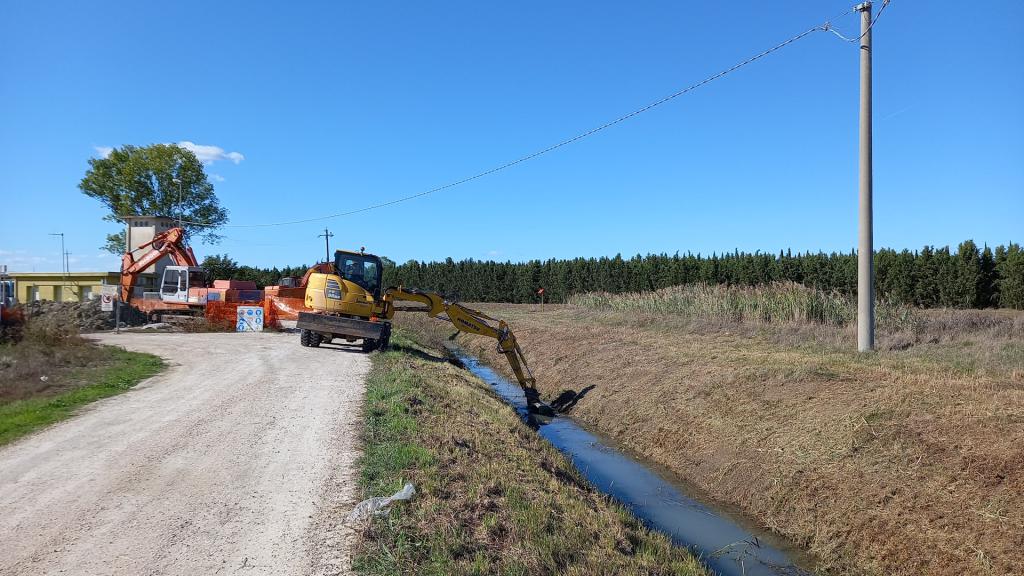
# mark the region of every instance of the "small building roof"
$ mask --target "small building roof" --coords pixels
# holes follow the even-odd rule
[[[52,272],[8,272],[7,275],[13,278],[31,278],[54,277],[83,278],[111,276],[120,276],[120,272],[115,271],[109,272],[100,271],[92,272],[72,272],[64,273],[60,271]]]

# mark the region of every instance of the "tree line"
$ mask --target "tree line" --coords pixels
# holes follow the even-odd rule
[[[200,264],[210,279],[228,279],[254,281],[259,288],[279,284],[282,278],[293,277],[302,277],[308,269],[308,265],[291,266],[285,267],[261,268],[245,265],[240,265],[227,254],[206,256]]]
[[[384,286],[398,285],[436,291],[462,301],[530,303],[540,301],[542,287],[544,302],[563,302],[572,294],[600,291],[614,293],[650,291],[676,285],[700,283],[750,286],[790,280],[817,289],[855,295],[857,276],[857,253],[748,253],[736,251],[722,254],[650,254],[646,256],[534,260],[518,263],[473,260],[422,262],[411,260],[401,265],[385,260]],[[919,251],[883,249],[876,252],[875,263],[877,297],[884,300],[923,307],[981,308],[996,307],[1024,309],[1024,252],[1019,244],[979,247],[971,240],[960,243],[956,250],[926,246]],[[307,267],[262,269],[236,265],[225,255],[208,257],[203,264],[217,278],[252,279],[262,286],[276,283],[281,276],[301,276]]]

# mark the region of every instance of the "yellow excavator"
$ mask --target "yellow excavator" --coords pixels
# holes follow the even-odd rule
[[[305,276],[305,311],[299,311],[297,325],[302,346],[315,347],[336,339],[352,342],[360,340],[363,352],[387,348],[391,333],[391,320],[397,311],[426,313],[430,317],[448,321],[459,331],[490,337],[497,341],[497,351],[506,357],[525,395],[529,411],[536,414],[553,415],[552,409],[540,400],[534,379],[521,348],[507,323],[455,302],[448,302],[441,294],[400,287],[382,288],[383,264],[380,258],[364,251],[356,252],[337,250],[333,263],[322,263],[310,269]],[[417,306],[397,306],[399,302],[417,303]]]

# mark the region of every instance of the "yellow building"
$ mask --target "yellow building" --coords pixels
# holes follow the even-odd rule
[[[38,300],[67,301],[81,301],[93,298],[98,298],[103,285],[118,285],[120,280],[120,274],[116,272],[70,272],[66,274],[59,272],[10,272],[9,277],[15,281],[15,292],[18,302],[25,303]]]
[[[15,286],[14,293],[18,302],[23,303],[41,300],[76,302],[99,297],[103,285],[120,285],[120,272],[10,272],[4,277],[14,280]],[[156,235],[165,232],[174,227],[174,219],[157,216],[130,216],[123,218],[126,225],[126,249],[134,254],[136,258],[141,258],[149,248],[141,249],[139,247],[152,241]],[[165,256],[138,275],[133,297],[142,299],[144,292],[159,291],[158,283],[164,268],[173,262],[169,256]],[[0,273],[6,269],[0,266]]]

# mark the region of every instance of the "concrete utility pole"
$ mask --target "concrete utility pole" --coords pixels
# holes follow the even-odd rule
[[[64,232],[59,233],[50,233],[51,236],[60,236],[61,240],[61,253],[62,275],[62,287],[61,301],[67,296],[63,292],[67,289],[68,281],[67,277],[66,254],[64,239]]]
[[[329,244],[329,239],[334,236],[326,227],[324,233],[317,236],[320,237],[325,237],[326,258],[325,262],[331,262]]]
[[[855,7],[861,14],[860,60],[860,123],[859,226],[858,263],[858,351],[867,352],[874,350],[874,332],[875,328],[874,305],[873,236],[872,129],[872,62],[871,45],[872,3],[867,1]]]
[[[176,210],[178,217],[178,228],[182,227],[182,216],[183,216],[181,203],[182,199],[182,182],[180,178],[176,177],[172,179],[172,182],[177,184],[179,193],[178,197],[177,210]]]

